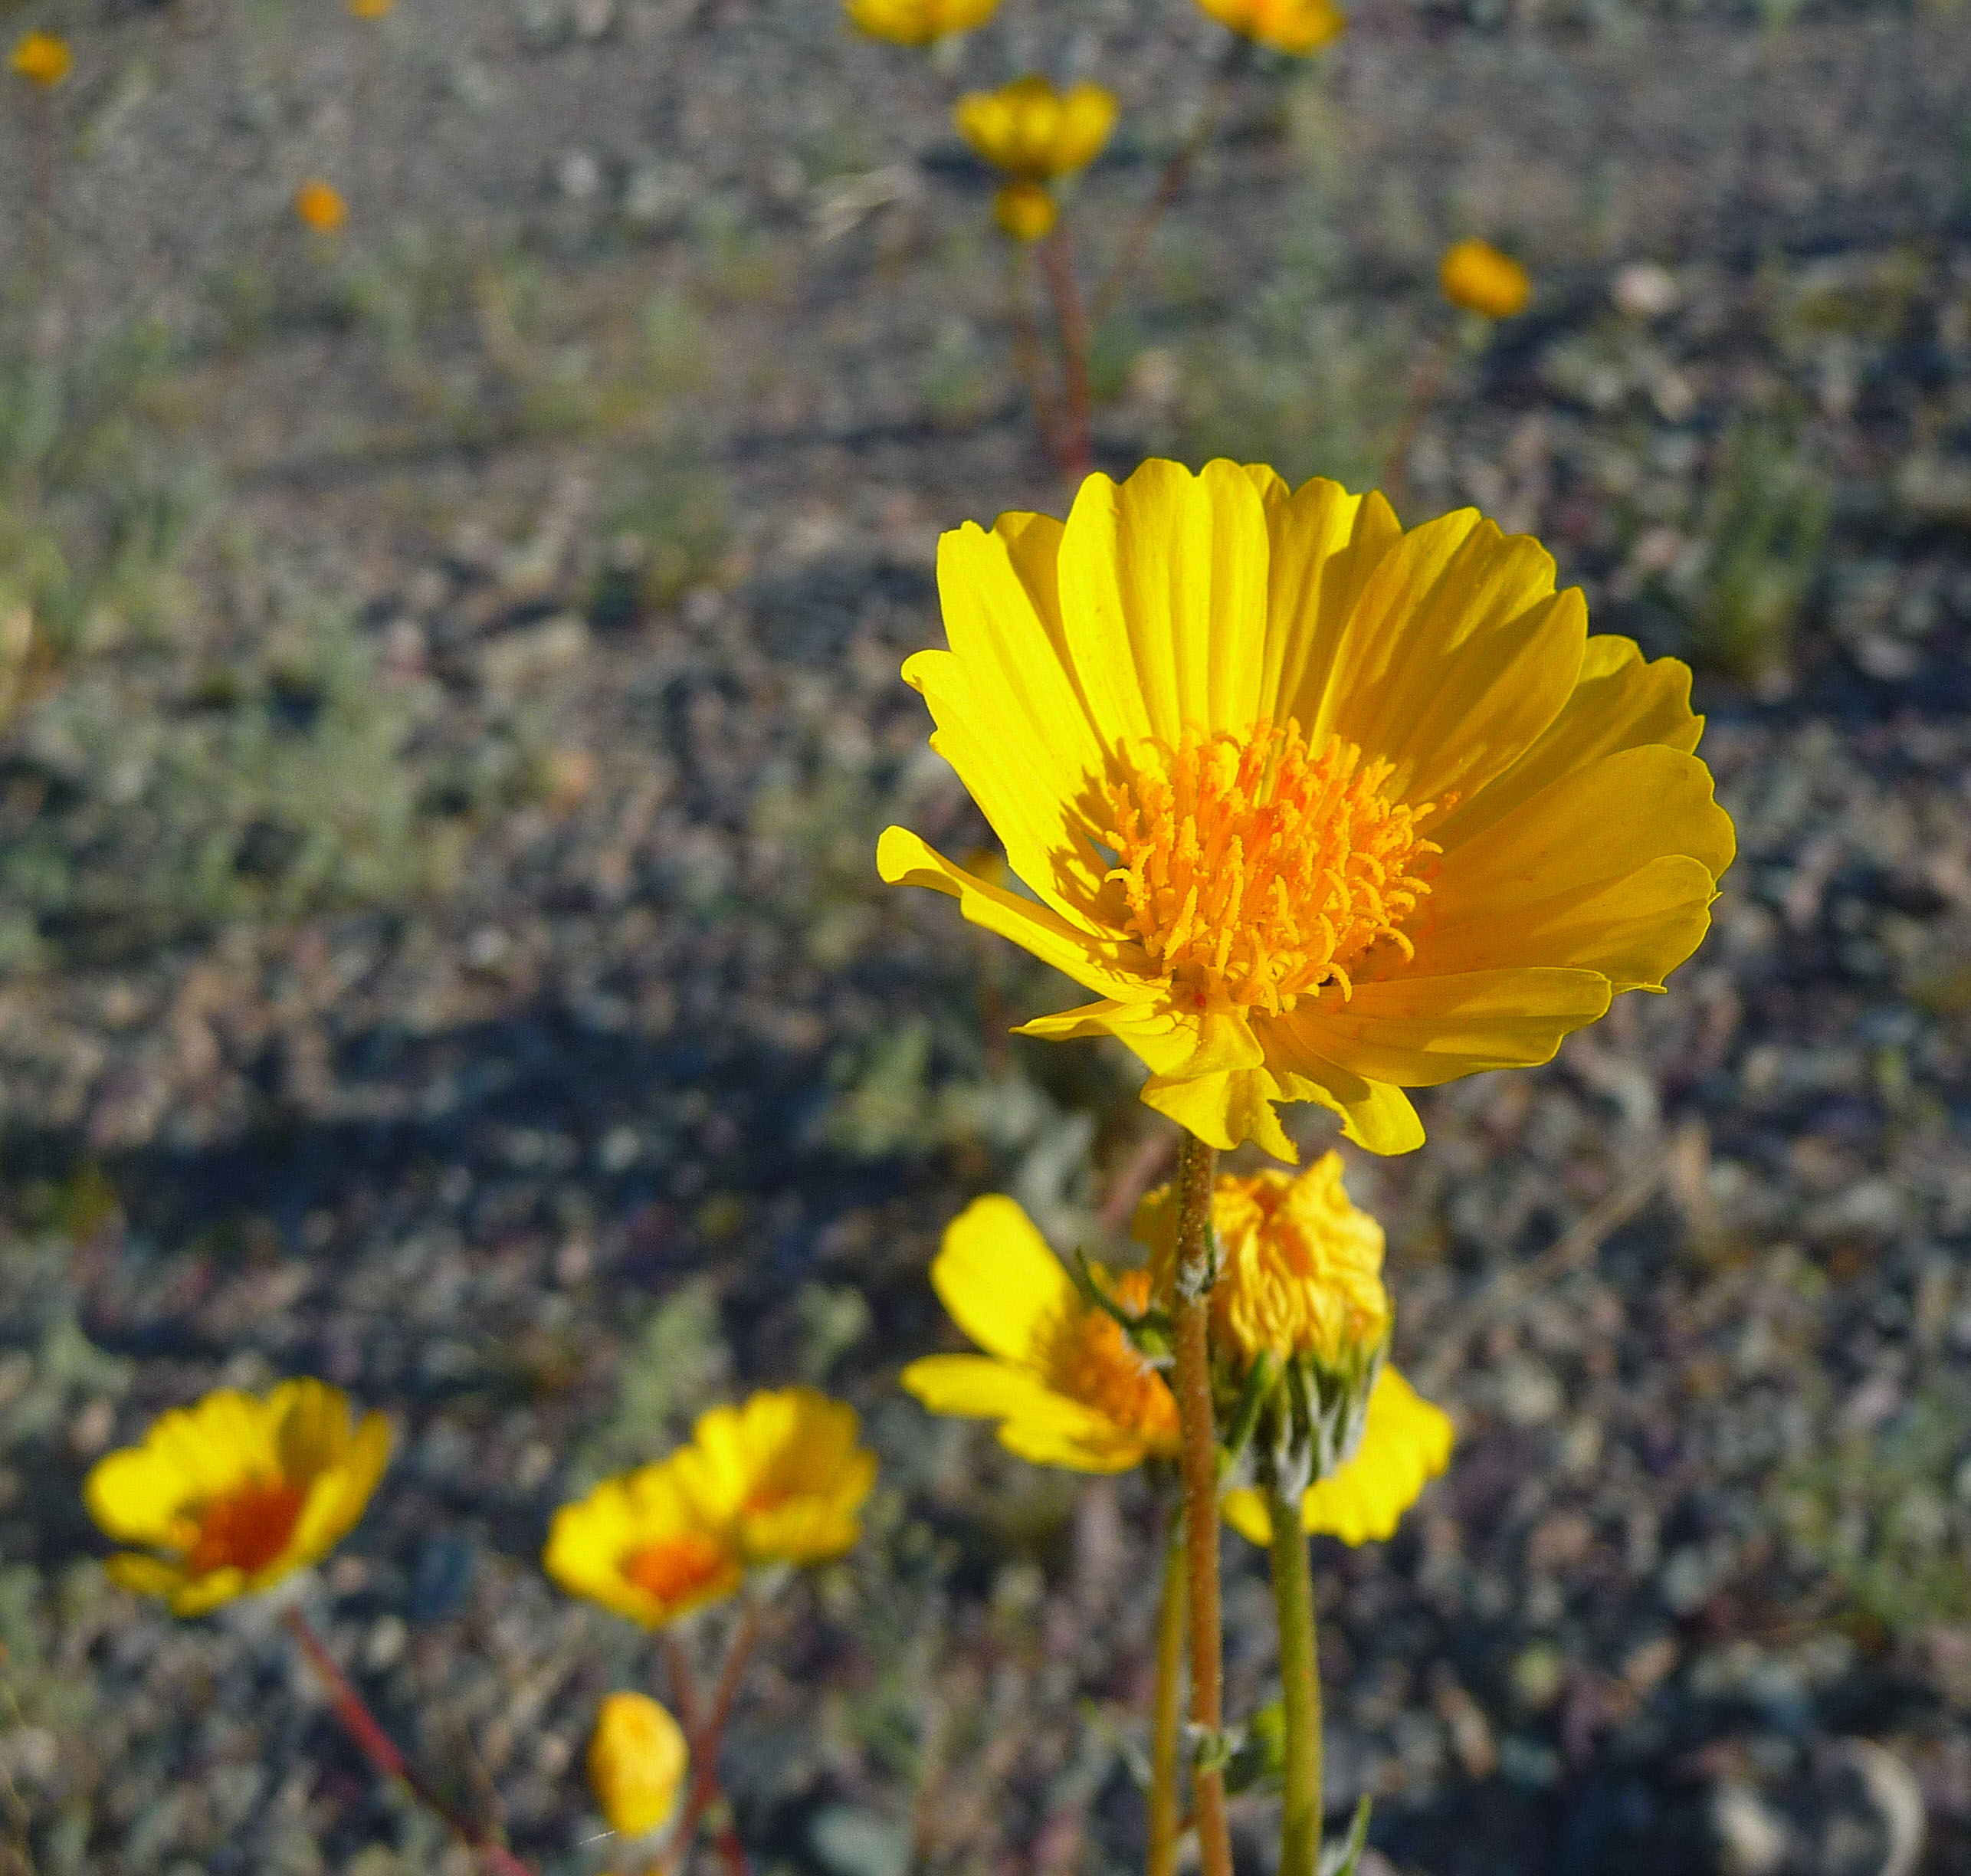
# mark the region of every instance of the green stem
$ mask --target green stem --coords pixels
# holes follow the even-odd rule
[[[1158,1619],[1151,1740],[1151,1765],[1146,1876],[1174,1876],[1182,1827],[1179,1743],[1182,1718],[1186,1605],[1182,1520],[1172,1511],[1165,1543],[1162,1589]]]
[[[1187,1133],[1181,1139],[1177,1178],[1179,1211],[1173,1303],[1176,1392],[1179,1413],[1191,1674],[1190,1718],[1211,1751],[1193,1775],[1194,1807],[1202,1876],[1234,1876],[1221,1757],[1223,1728],[1222,1648],[1218,1554],[1218,1452],[1209,1366],[1208,1297],[1214,1255],[1211,1209],[1215,1150]]]
[[[1284,1804],[1279,1876],[1315,1876],[1320,1855],[1323,1818],[1323,1727],[1313,1593],[1308,1546],[1297,1504],[1290,1503],[1270,1478],[1265,1485],[1267,1509],[1271,1527],[1270,1556],[1278,1631],[1284,1726]]]

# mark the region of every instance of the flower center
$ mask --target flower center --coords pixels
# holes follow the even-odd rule
[[[625,1561],[623,1569],[626,1579],[667,1607],[686,1600],[714,1582],[727,1567],[726,1550],[713,1539],[700,1533],[686,1532],[637,1549]]]
[[[195,1576],[231,1567],[250,1574],[265,1568],[279,1557],[287,1546],[306,1497],[302,1488],[283,1480],[253,1480],[208,1502],[197,1514],[198,1534],[187,1555],[188,1567]]]
[[[1113,1424],[1141,1436],[1152,1447],[1175,1451],[1179,1429],[1176,1405],[1166,1381],[1130,1342],[1120,1327],[1104,1312],[1074,1304],[1045,1333],[1040,1363],[1052,1389],[1098,1412]],[[1119,1274],[1112,1281],[1111,1294],[1120,1307],[1131,1314],[1140,1314],[1151,1299],[1149,1273],[1133,1270]]]
[[[1176,746],[1153,741],[1133,778],[1104,790],[1113,826],[1102,838],[1119,861],[1107,877],[1120,883],[1130,910],[1127,924],[1159,966],[1195,996],[1196,1008],[1257,1005],[1277,1015],[1331,984],[1352,995],[1349,967],[1375,943],[1388,938],[1409,956],[1413,949],[1399,927],[1429,888],[1419,871],[1438,848],[1421,836],[1420,824],[1437,806],[1393,805],[1383,793],[1392,766],[1333,736],[1313,752],[1290,719],[1284,727],[1261,721],[1242,736],[1187,733]]]

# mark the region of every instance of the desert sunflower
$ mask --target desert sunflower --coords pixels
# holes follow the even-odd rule
[[[1330,0],[1198,0],[1202,10],[1236,33],[1292,56],[1307,56],[1332,42],[1346,28],[1346,15]]]
[[[1218,1148],[1248,1140],[1294,1159],[1274,1104],[1311,1099],[1340,1115],[1346,1135],[1379,1153],[1414,1149],[1423,1130],[1404,1089],[1550,1058],[1565,1034],[1601,1016],[1619,992],[1653,988],[1700,943],[1734,836],[1700,759],[1687,667],[1615,636],[1590,636],[1579,589],[1556,592],[1552,556],[1467,509],[1404,531],[1386,500],[1317,479],[1293,490],[1265,467],[1149,461],[1120,485],[1100,474],[1084,481],[1067,520],[1018,513],[943,536],[938,573],[949,649],[917,653],[903,671],[930,707],[933,737],[998,833],[1025,894],[968,875],[904,828],[887,829],[877,850],[882,877],[953,894],[968,920],[1015,940],[1094,993],[1094,1002],[1023,1025],[1044,1038],[1114,1035],[1148,1065],[1143,1099]]]
[[[346,1395],[319,1379],[284,1381],[263,1397],[219,1389],[189,1408],[167,1412],[150,1426],[141,1445],[109,1453],[93,1468],[84,1484],[84,1500],[93,1520],[111,1538],[160,1555],[122,1552],[107,1560],[107,1572],[123,1588],[166,1599],[176,1615],[195,1616],[242,1595],[259,1592],[326,1556],[358,1521],[387,1464],[392,1443],[388,1422],[374,1412],[356,1425]]]
[[[900,44],[913,47],[928,45],[946,38],[970,32],[986,23],[996,10],[1000,0],[845,0],[845,10],[852,23],[865,33]]]
[[[933,1413],[999,1421],[1000,1443],[1031,1462],[1094,1474],[1124,1471],[1149,1458],[1174,1458],[1179,1432],[1176,1405],[1163,1375],[1133,1346],[1118,1322],[1080,1293],[1069,1274],[1015,1200],[995,1194],[976,1199],[949,1225],[930,1273],[934,1288],[954,1321],[986,1353],[932,1356],[910,1363],[900,1382]],[[1124,1314],[1140,1315],[1150,1301],[1147,1271],[1110,1273],[1094,1266],[1092,1274]]]

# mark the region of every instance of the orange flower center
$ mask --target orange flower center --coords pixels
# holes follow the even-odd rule
[[[623,1566],[625,1577],[666,1607],[679,1604],[708,1588],[728,1567],[726,1550],[713,1539],[700,1533],[687,1532],[640,1548],[631,1554]]]
[[[188,1567],[195,1576],[230,1567],[251,1575],[272,1563],[287,1547],[306,1497],[303,1488],[283,1480],[253,1480],[208,1502],[197,1514],[198,1534],[187,1555]]]
[[[1118,1323],[1101,1310],[1074,1305],[1042,1334],[1039,1366],[1053,1390],[1094,1410],[1118,1427],[1138,1435],[1153,1450],[1176,1451],[1179,1427],[1175,1401],[1163,1376],[1133,1346]],[[1117,1274],[1111,1281],[1111,1295],[1127,1314],[1140,1314],[1150,1300],[1150,1274],[1144,1270]]]
[[[1176,747],[1153,742],[1134,776],[1104,791],[1113,827],[1102,838],[1119,861],[1107,877],[1120,883],[1130,911],[1126,923],[1159,966],[1195,998],[1196,1009],[1258,1006],[1277,1015],[1331,984],[1352,995],[1349,967],[1380,940],[1391,940],[1408,958],[1413,949],[1399,927],[1429,889],[1419,870],[1439,849],[1418,831],[1436,805],[1392,805],[1383,792],[1392,770],[1388,761],[1364,762],[1357,746],[1333,736],[1314,752],[1291,720],[1283,727],[1262,721],[1243,736],[1187,733]]]

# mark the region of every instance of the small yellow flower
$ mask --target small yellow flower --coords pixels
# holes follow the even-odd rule
[[[72,71],[73,58],[69,44],[61,37],[44,31],[34,31],[25,34],[15,44],[9,62],[15,74],[46,90],[62,84]]]
[[[743,1579],[745,1563],[731,1530],[700,1503],[680,1451],[656,1464],[603,1482],[583,1499],[560,1508],[553,1518],[543,1561],[546,1573],[567,1592],[594,1602],[653,1629],[735,1592]]]
[[[1000,0],[845,0],[845,8],[851,21],[865,33],[901,45],[922,46],[946,37],[968,33],[986,23],[996,10]]]
[[[931,1271],[932,1284],[953,1320],[986,1354],[937,1356],[916,1360],[904,1370],[900,1383],[934,1413],[999,1420],[1000,1443],[1029,1461],[1095,1474],[1123,1471],[1150,1457],[1174,1456],[1179,1445],[1176,1402],[1163,1378],[1132,1345],[1113,1318],[1085,1302],[1067,1272],[1016,1202],[1002,1195],[979,1198],[949,1225]],[[1150,1300],[1149,1272],[1108,1273],[1095,1271],[1124,1313],[1140,1315]]]
[[[851,1549],[861,1537],[859,1510],[873,1486],[877,1468],[874,1456],[857,1445],[859,1423],[854,1409],[810,1388],[756,1392],[740,1407],[717,1407],[699,1417],[690,1445],[675,1456],[697,1499],[730,1535],[736,1551],[749,1567],[782,1563],[805,1565],[825,1561]]]
[[[1054,197],[1043,182],[1018,179],[1004,185],[997,192],[994,200],[994,216],[1003,231],[1017,241],[1030,241],[1039,240],[1051,231],[1058,220],[1058,211]]]
[[[848,1550],[860,1538],[859,1510],[874,1482],[875,1458],[856,1445],[858,1422],[853,1409],[809,1389],[757,1392],[742,1406],[714,1408],[699,1418],[691,1442],[660,1461],[607,1481],[554,1516],[543,1562],[547,1573],[564,1589],[654,1628],[736,1592],[749,1568],[822,1562]]]
[[[953,122],[963,139],[983,160],[1019,180],[1039,183],[1087,167],[1107,143],[1117,115],[1117,100],[1106,88],[1090,82],[1080,83],[1061,93],[1045,77],[1030,74],[993,91],[967,93],[954,107]]]
[[[1370,1398],[1363,1440],[1354,1456],[1332,1474],[1310,1485],[1302,1500],[1302,1523],[1306,1532],[1333,1535],[1350,1545],[1387,1540],[1428,1481],[1445,1470],[1454,1441],[1451,1422],[1442,1411],[1418,1395],[1403,1376],[1385,1365]],[[1271,1543],[1271,1523],[1263,1494],[1252,1487],[1239,1487],[1226,1494],[1222,1505],[1225,1520],[1252,1543],[1264,1546]]]
[[[1232,31],[1288,54],[1305,57],[1332,42],[1346,28],[1346,16],[1329,0],[1197,0],[1203,11]]]
[[[938,581],[949,649],[918,652],[903,671],[930,707],[933,737],[999,835],[1025,894],[965,874],[906,828],[886,829],[876,856],[882,878],[951,894],[967,920],[1012,940],[1084,986],[1096,1000],[1023,1026],[1046,1039],[1113,1035],[1147,1064],[1142,1099],[1220,1149],[1251,1140],[1282,1160],[1296,1157],[1274,1104],[1313,1100],[1340,1115],[1347,1136],[1378,1153],[1413,1150],[1424,1131],[1404,1089],[1550,1059],[1564,1035],[1601,1018],[1617,993],[1661,985],[1701,940],[1735,838],[1697,748],[1688,668],[1615,636],[1591,636],[1579,589],[1556,591],[1552,556],[1466,509],[1405,531],[1386,500],[1316,480],[1294,491],[1264,467],[1149,461],[1120,485],[1099,473],[1084,480],[1067,521],[1018,513],[942,537]]]
[[[683,1730],[666,1707],[649,1697],[633,1691],[610,1694],[601,1704],[586,1756],[588,1776],[599,1806],[612,1830],[626,1838],[659,1830],[673,1816],[688,1767],[689,1751]]]
[[[348,0],[349,11],[356,18],[367,21],[380,20],[395,9],[395,0]]]
[[[1454,304],[1497,320],[1513,317],[1523,310],[1530,296],[1531,282],[1525,269],[1515,260],[1482,240],[1470,239],[1454,244],[1444,254],[1440,267],[1440,286],[1445,297]]]
[[[305,180],[296,190],[292,202],[296,215],[307,227],[318,234],[328,235],[338,231],[347,221],[347,205],[341,193],[332,185],[320,178]]]
[[[1250,1176],[1221,1175],[1213,1185],[1212,1216],[1220,1253],[1219,1277],[1210,1295],[1213,1347],[1241,1370],[1263,1354],[1284,1363],[1307,1359],[1330,1369],[1346,1367],[1386,1343],[1392,1318],[1381,1274],[1386,1236],[1380,1222],[1351,1202],[1343,1185],[1344,1165],[1338,1153],[1329,1152],[1297,1176],[1270,1169]],[[1161,1290],[1173,1254],[1177,1205],[1173,1188],[1166,1186],[1147,1195],[1138,1207],[1133,1229],[1138,1239],[1153,1248]]]
[[[226,1389],[211,1393],[190,1409],[169,1411],[150,1427],[142,1445],[113,1451],[93,1466],[84,1484],[84,1500],[94,1521],[113,1540],[165,1554],[116,1553],[106,1565],[112,1580],[136,1592],[165,1597],[179,1616],[197,1615],[242,1595],[260,1592],[326,1556],[358,1521],[389,1461],[392,1435],[383,1415],[372,1412],[357,1426],[343,1392],[316,1379],[284,1381],[263,1398]]]

